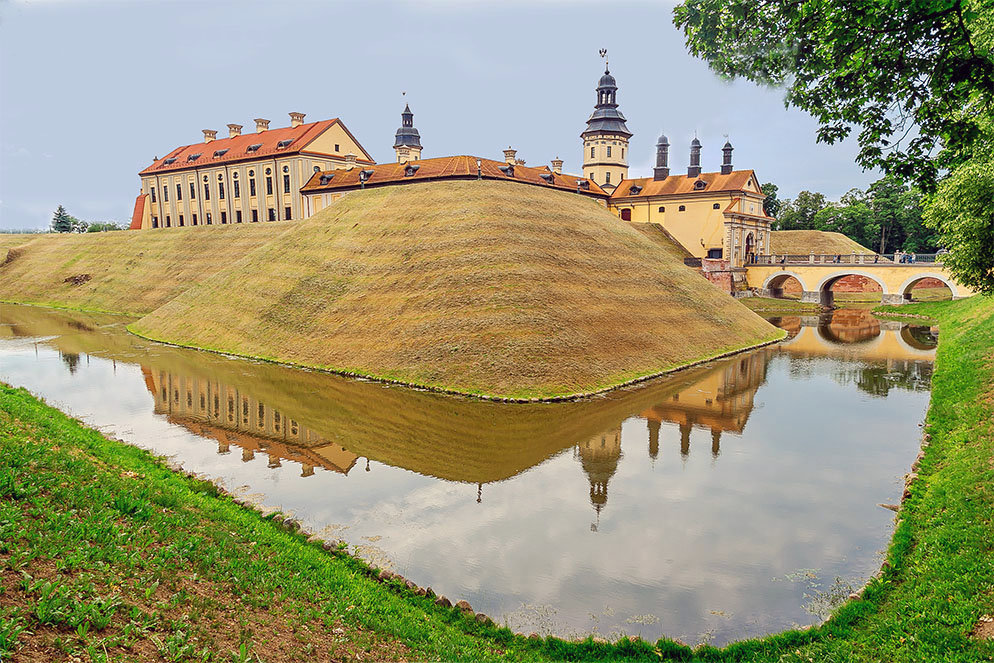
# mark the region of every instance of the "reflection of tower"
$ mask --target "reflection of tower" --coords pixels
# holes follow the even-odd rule
[[[692,428],[692,424],[689,422],[682,422],[679,424],[680,438],[680,450],[681,456],[685,458],[689,455],[690,441],[690,436]]]
[[[658,420],[649,419],[647,422],[649,431],[649,457],[654,461],[657,459],[659,450],[659,435],[661,426],[661,422]]]
[[[587,474],[590,485],[590,500],[595,509],[599,524],[599,515],[607,501],[608,495],[608,483],[617,470],[618,462],[621,456],[621,431],[620,426],[615,429],[594,437],[578,445],[577,449],[583,469]],[[598,526],[594,523],[591,530],[596,531]]]
[[[720,451],[720,444],[721,430],[716,428],[712,428],[711,432],[712,436],[712,444],[711,448],[712,454],[715,458],[719,455]]]

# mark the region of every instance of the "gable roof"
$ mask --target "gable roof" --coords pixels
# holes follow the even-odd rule
[[[580,176],[565,174],[555,174],[547,167],[530,167],[514,164],[512,176],[500,169],[509,166],[505,162],[463,155],[396,163],[385,163],[362,168],[328,170],[315,173],[301,189],[303,194],[358,188],[360,184],[359,173],[364,170],[372,172],[364,185],[368,187],[443,179],[477,179],[477,159],[480,163],[480,176],[485,179],[505,180],[577,192],[579,183],[586,183],[587,188],[578,192],[606,198],[607,193],[593,181]],[[408,176],[408,168],[414,172]]]
[[[135,230],[140,230],[144,214],[144,210],[148,196],[148,194],[140,194],[137,196],[131,223],[128,229]]]
[[[766,215],[764,208],[761,205],[759,214],[745,212],[738,209],[742,199],[741,197],[734,197],[731,202],[723,211],[723,215],[730,216],[743,217],[773,222],[774,218]]]
[[[688,177],[684,174],[673,175],[658,181],[651,178],[624,179],[610,196],[612,200],[620,198],[641,198],[659,196],[722,192],[747,192],[746,185],[751,179],[758,184],[754,170],[737,170],[725,175],[718,172],[702,173],[697,177]],[[694,182],[701,180],[707,184],[703,189],[694,189]],[[638,193],[629,193],[632,186],[642,187]]]
[[[195,167],[208,167],[220,164],[257,159],[264,156],[281,156],[306,151],[306,146],[325,131],[337,124],[356,142],[366,159],[356,160],[362,163],[376,163],[338,118],[293,126],[285,127],[193,144],[176,148],[141,171],[138,175],[186,170]],[[255,150],[248,151],[254,145],[259,145]],[[328,155],[343,158],[345,155]]]

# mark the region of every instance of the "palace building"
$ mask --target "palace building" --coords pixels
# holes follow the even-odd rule
[[[732,269],[741,268],[752,255],[769,253],[770,224],[774,220],[764,214],[763,205],[765,198],[754,170],[733,170],[731,144],[726,141],[720,171],[703,173],[701,163],[702,144],[696,136],[691,142],[689,166],[685,175],[671,175],[669,165],[669,140],[661,135],[656,146],[656,164],[652,177],[629,179],[628,170],[629,142],[633,135],[628,129],[617,102],[617,82],[607,66],[596,87],[596,105],[581,136],[583,147],[583,168],[585,175],[608,193],[607,207],[624,221],[658,224],[696,258],[724,261]]]
[[[228,138],[217,139],[215,130],[204,130],[203,142],[176,148],[140,172],[141,190],[136,200],[131,229],[143,229],[206,225],[216,225],[298,219],[303,216],[304,202],[300,189],[314,172],[342,165],[370,165],[376,163],[338,118],[305,124],[303,113],[290,113],[290,126],[270,130],[268,119],[256,119],[255,133],[242,134],[242,125],[228,124]]]

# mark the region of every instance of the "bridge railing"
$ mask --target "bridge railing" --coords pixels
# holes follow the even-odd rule
[[[812,254],[789,254],[751,255],[746,265],[831,265],[835,264],[852,265],[867,265],[890,266],[916,264],[933,265],[941,262],[941,254],[923,254],[907,253],[885,254]]]

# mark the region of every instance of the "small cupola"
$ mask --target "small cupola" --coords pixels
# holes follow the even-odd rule
[[[395,141],[394,148],[398,163],[405,163],[411,160],[420,160],[422,149],[419,132],[413,125],[413,113],[410,109],[409,104],[406,104],[402,116],[402,123],[395,134]]]
[[[690,162],[688,169],[687,177],[698,177],[701,172],[701,166],[700,161],[702,145],[696,136],[691,142],[690,153]]]
[[[733,148],[730,142],[727,140],[722,149],[723,156],[720,174],[727,175],[733,171],[732,160],[732,154]]]

